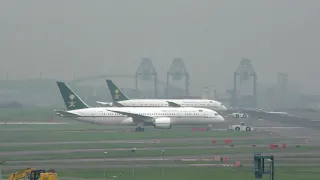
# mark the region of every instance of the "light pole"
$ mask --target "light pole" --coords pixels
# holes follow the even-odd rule
[[[164,180],[164,150],[162,150],[162,180]]]
[[[135,166],[134,159],[134,154],[136,150],[136,148],[131,148],[131,151],[133,155],[133,160],[132,173],[132,179],[135,180],[135,173],[134,164]]]
[[[106,166],[106,160],[107,152],[104,152],[104,162],[105,166]],[[106,174],[107,176],[106,171],[107,167],[106,167],[105,167],[104,176],[106,180],[107,178],[107,177]]]

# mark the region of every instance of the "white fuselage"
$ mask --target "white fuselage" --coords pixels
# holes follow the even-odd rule
[[[222,103],[217,101],[205,99],[131,99],[127,100],[119,101],[116,102],[126,107],[168,107],[169,105],[168,101],[171,102],[175,103],[183,107],[190,107],[205,108],[210,109],[216,111],[225,111],[228,109]]]
[[[68,111],[68,112],[79,116],[74,118],[79,121],[92,123],[114,125],[135,125],[139,124],[130,117],[128,116],[113,112],[111,111],[119,111],[124,112],[131,113],[143,116],[150,117],[143,120],[143,121],[152,123],[155,120],[162,118],[169,118],[171,125],[210,125],[219,122],[224,122],[224,118],[216,112],[212,110],[201,108],[186,108],[164,107],[102,107],[97,108],[90,108],[74,110]]]

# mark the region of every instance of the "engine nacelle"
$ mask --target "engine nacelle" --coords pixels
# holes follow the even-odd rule
[[[171,119],[170,118],[166,118],[164,117],[162,118],[158,118],[153,121],[153,124],[154,128],[159,129],[171,129],[172,127],[171,123]]]
[[[125,119],[121,122],[121,124],[126,125],[134,125],[133,118],[129,117]]]

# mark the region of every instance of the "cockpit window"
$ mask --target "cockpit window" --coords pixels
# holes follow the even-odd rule
[[[210,103],[213,103],[213,101],[210,101]]]
[[[203,110],[199,110],[199,112],[203,112]]]
[[[217,114],[219,113],[215,113],[215,116],[219,115]]]
[[[221,106],[225,106],[222,104],[221,102]]]

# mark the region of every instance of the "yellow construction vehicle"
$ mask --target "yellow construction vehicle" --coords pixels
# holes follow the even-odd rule
[[[23,171],[10,174],[9,179],[10,180],[17,180],[21,179],[34,180],[57,180],[57,172],[56,174],[55,170],[48,170],[46,173],[46,171],[41,169],[39,170],[32,168],[28,168],[24,170]]]

